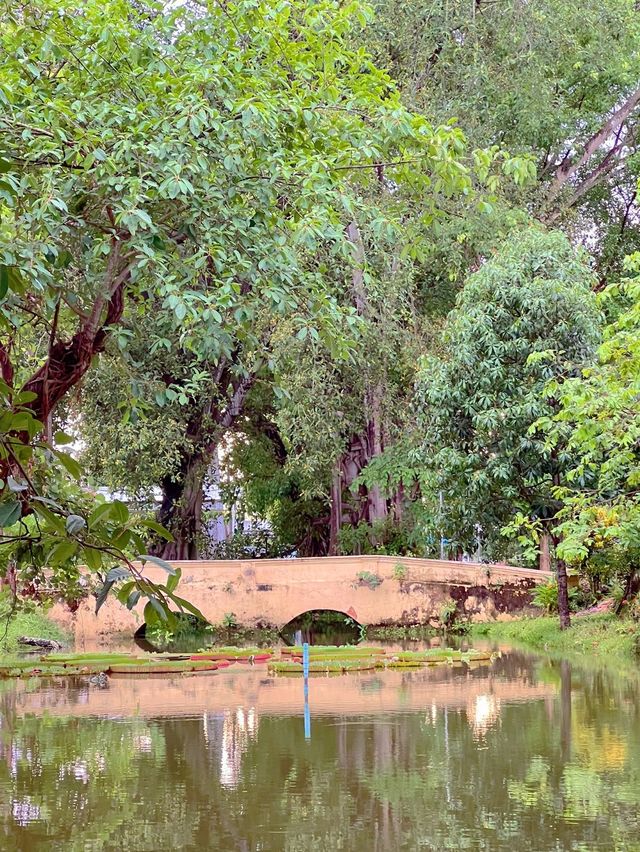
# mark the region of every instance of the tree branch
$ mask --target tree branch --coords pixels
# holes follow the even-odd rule
[[[81,323],[75,334],[68,340],[57,340],[51,345],[45,362],[24,385],[22,389],[36,394],[37,398],[30,406],[36,418],[45,424],[50,413],[70,388],[74,386],[89,368],[93,356],[103,349],[108,327],[119,320],[124,309],[123,288],[135,261],[131,260],[121,269],[121,242],[114,237],[101,292],[96,298],[90,314]],[[102,317],[106,306],[106,316]]]
[[[578,171],[581,167],[585,165],[602,146],[612,134],[616,132],[640,103],[640,87],[637,87],[627,99],[586,143],[582,154],[578,156],[565,158],[556,171],[554,179],[551,183],[547,197],[547,206],[552,205],[564,187]]]

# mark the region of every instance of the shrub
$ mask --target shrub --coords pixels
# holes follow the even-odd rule
[[[536,586],[535,590],[532,597],[532,603],[549,614],[554,613],[558,611],[558,589],[557,580],[554,579]],[[569,603],[570,607],[574,612],[577,608],[578,602],[578,590],[571,588],[569,591]]]
[[[395,579],[399,581],[403,581],[406,577],[407,573],[407,566],[400,562],[397,562],[394,567],[393,571],[393,575]]]
[[[293,552],[293,548],[280,542],[273,532],[267,529],[255,529],[245,531],[240,529],[229,540],[211,543],[208,547],[208,554],[212,559],[229,560],[237,559],[284,558],[291,556]]]

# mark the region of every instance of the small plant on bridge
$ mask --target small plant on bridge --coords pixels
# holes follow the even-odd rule
[[[397,562],[394,567],[393,571],[393,575],[395,579],[401,582],[406,578],[407,572],[407,566],[400,562]]]
[[[373,590],[374,590],[382,584],[383,579],[378,575],[368,571],[362,571],[357,574],[358,585],[364,585]]]
[[[229,630],[236,628],[238,626],[236,614],[232,612],[228,612],[223,615],[222,626]]]
[[[454,625],[456,621],[458,612],[457,605],[454,600],[446,600],[441,606],[439,612],[439,619],[442,626],[445,630],[451,629]]]

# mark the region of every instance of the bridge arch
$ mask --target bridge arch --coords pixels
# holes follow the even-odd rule
[[[286,642],[296,644],[300,641],[315,644],[354,644],[362,638],[364,628],[352,615],[343,610],[329,609],[310,609],[300,613],[288,621],[280,630],[280,634]]]

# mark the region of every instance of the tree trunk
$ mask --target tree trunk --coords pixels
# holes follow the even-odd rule
[[[558,606],[561,631],[562,630],[569,628],[571,623],[569,606],[568,581],[566,566],[565,562],[561,559],[557,559],[557,573],[558,595]]]
[[[328,555],[338,555],[339,549],[339,536],[342,520],[342,489],[341,462],[339,459],[335,464],[332,476],[330,500],[330,533]]]
[[[185,458],[179,478],[173,479],[167,477],[162,484],[163,490],[163,500],[158,513],[158,521],[172,533],[174,540],[170,542],[163,541],[156,550],[157,554],[167,560],[186,560],[199,558],[199,541],[200,537],[204,479],[207,468],[206,461],[199,455]]]
[[[549,532],[544,528],[540,538],[539,559],[539,570],[547,572],[551,570],[551,564],[550,547],[551,537]]]
[[[402,522],[404,514],[404,502],[405,498],[404,487],[402,483],[400,483],[393,496],[393,508],[395,521],[398,523]]]
[[[79,382],[90,367],[93,357],[103,350],[110,327],[120,322],[124,308],[124,286],[129,278],[133,261],[130,257],[121,258],[121,243],[114,238],[102,288],[94,303],[91,313],[84,318],[71,338],[62,340],[51,339],[47,358],[44,363],[23,385],[22,390],[36,394],[36,399],[28,405],[38,420],[45,425],[51,413],[67,392]]]
[[[207,473],[220,441],[226,430],[231,428],[242,412],[246,397],[255,379],[255,374],[249,374],[235,380],[231,395],[225,408],[221,409],[208,402],[204,410],[195,410],[186,429],[186,436],[196,448],[190,455],[184,451],[179,476],[174,480],[167,479],[162,483],[164,496],[158,515],[158,521],[170,530],[174,537],[174,542],[163,542],[158,549],[161,557],[167,559],[198,559],[202,528],[203,489]],[[202,422],[209,415],[217,426],[206,434],[202,433]],[[226,380],[222,371],[217,384],[223,384]]]
[[[372,459],[381,455],[383,450],[382,441],[382,417],[381,412],[382,404],[381,399],[382,389],[378,383],[368,394],[371,414],[367,427],[368,433],[368,446],[369,452],[365,464]],[[374,523],[385,519],[387,515],[387,504],[379,486],[375,485],[368,489],[367,502],[367,512],[369,523]]]
[[[621,613],[624,606],[632,598],[637,594],[638,590],[639,581],[637,568],[634,565],[629,571],[626,578],[624,593],[620,601],[616,607],[615,611],[618,616]]]

